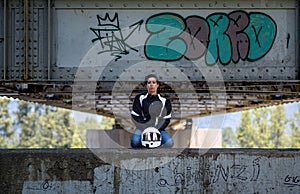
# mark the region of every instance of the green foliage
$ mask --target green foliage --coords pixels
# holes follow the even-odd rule
[[[111,129],[112,129],[114,124],[115,124],[115,120],[113,118],[107,117],[103,117],[101,124],[101,129],[106,129],[104,130]]]
[[[9,101],[2,98],[0,98],[1,105],[0,106],[0,115],[1,137],[0,148],[54,148],[85,147],[85,144],[77,138],[79,135],[74,120],[70,116],[72,111],[39,104],[30,103],[23,101],[16,101],[17,108],[14,112],[8,111],[9,107]]]
[[[222,134],[222,147],[227,148],[228,146],[228,148],[232,147],[236,147],[238,146],[238,142],[236,136],[231,127],[227,127],[223,129]]]
[[[78,148],[86,147],[85,144],[86,140],[86,136],[87,130],[99,129],[100,127],[100,123],[96,118],[92,117],[86,117],[84,121],[78,123],[77,126],[77,130],[78,130],[77,134],[79,134],[74,137],[74,142],[82,142],[81,144],[73,145],[73,147],[80,147]]]
[[[291,147],[293,146],[289,143],[291,138],[294,136],[288,134],[289,130],[288,119],[287,119],[285,110],[283,105],[279,105],[275,107],[263,108],[247,111],[243,111],[241,114],[241,122],[237,128],[237,138],[240,147],[249,148],[280,148]]]
[[[28,103],[23,101],[19,101],[18,105],[18,111],[16,111],[17,119],[15,125],[21,130],[18,147],[25,148],[62,148],[71,147],[72,141],[75,129],[75,124],[70,117],[70,111],[62,109],[38,104]]]
[[[12,147],[14,147],[15,140],[14,139],[14,132],[12,128],[11,117],[9,113],[8,102],[9,104],[10,99],[6,98],[0,98],[0,145],[2,145],[9,148]]]
[[[298,110],[295,114],[294,112],[294,119],[292,119],[290,120],[291,126],[291,137],[290,141],[291,147],[296,148],[300,148],[300,127],[299,129],[300,125],[300,107],[299,105]]]
[[[287,133],[288,132],[288,128],[287,123],[288,125],[288,120],[286,116],[285,110],[283,105],[278,105],[280,106],[276,106],[276,108],[272,109],[271,116],[271,125],[270,125],[272,130],[270,136],[271,134],[270,140],[271,138],[270,147],[273,148],[286,147],[290,147],[289,137]]]
[[[241,123],[237,129],[237,139],[239,140],[240,146],[245,147],[251,146],[248,142],[252,141],[252,137],[253,137],[252,133],[253,133],[251,129],[251,116],[249,111],[245,111],[241,113]]]

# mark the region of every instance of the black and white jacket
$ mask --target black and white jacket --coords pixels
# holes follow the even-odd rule
[[[155,127],[160,131],[165,130],[165,129],[168,125],[170,123],[172,108],[171,104],[169,99],[163,97],[159,94],[155,95],[152,95],[146,92],[141,94],[137,95],[134,100],[132,109],[131,114],[132,120],[135,124],[137,128],[143,130],[148,127]]]

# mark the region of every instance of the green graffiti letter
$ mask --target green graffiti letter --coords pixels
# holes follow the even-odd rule
[[[147,58],[156,60],[169,61],[173,61],[182,58],[186,50],[186,45],[184,41],[178,37],[184,30],[185,26],[184,19],[179,15],[171,13],[165,13],[161,14],[158,14],[151,17],[147,20],[146,25],[146,30],[151,34],[146,41],[145,46],[145,54]]]
[[[255,61],[261,58],[266,55],[271,48],[274,42],[276,36],[277,30],[276,24],[275,23],[272,18],[271,18],[267,15],[263,13],[249,13],[250,21],[249,25],[245,30],[250,40],[250,47],[248,56],[247,60],[251,61]]]
[[[210,41],[208,47],[206,58],[206,62],[208,65],[212,65],[216,63],[219,59],[221,63],[225,65],[230,63],[231,57],[231,48],[230,39],[226,32],[230,22],[229,18],[226,14],[222,13],[217,13],[209,16],[208,15],[207,21],[210,27]]]

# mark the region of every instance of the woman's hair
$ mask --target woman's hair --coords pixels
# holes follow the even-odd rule
[[[146,85],[147,83],[149,78],[155,78],[157,83],[157,84],[161,84],[160,83],[157,76],[154,74],[150,74],[146,76],[145,75],[145,80],[144,84]]]

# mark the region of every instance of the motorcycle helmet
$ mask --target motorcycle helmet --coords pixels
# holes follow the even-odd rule
[[[142,142],[142,146],[149,148],[155,148],[160,146],[161,144],[161,135],[158,129],[157,129],[153,127],[148,127],[142,132],[141,136]]]

